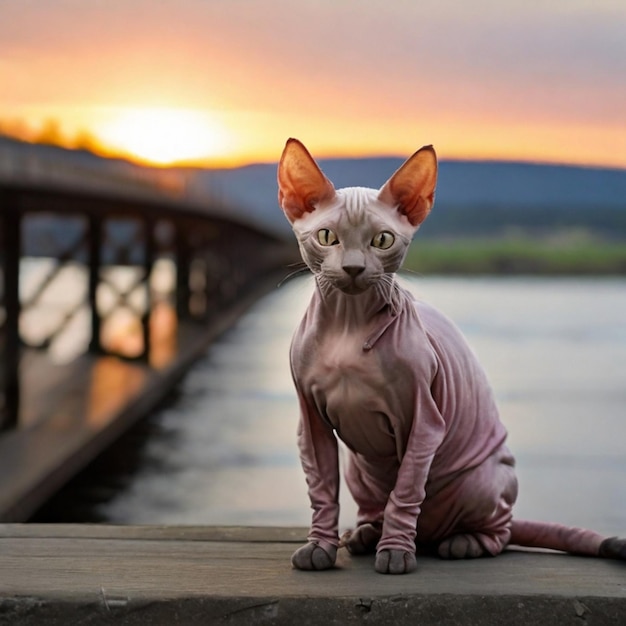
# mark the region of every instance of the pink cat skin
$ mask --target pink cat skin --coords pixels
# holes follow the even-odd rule
[[[518,490],[513,457],[506,445],[506,434],[483,369],[454,324],[434,308],[416,300],[396,283],[394,275],[401,265],[411,239],[433,206],[437,174],[437,158],[431,145],[418,150],[379,190],[364,188],[335,189],[299,140],[288,140],[278,168],[279,202],[295,233],[304,260],[315,277],[316,290],[291,345],[291,365],[301,410],[297,440],[313,511],[309,541],[292,555],[293,566],[307,571],[333,568],[338,547],[344,545],[353,555],[376,552],[375,569],[379,573],[402,574],[416,569],[416,546],[436,549],[442,558],[470,558],[499,553],[509,544],[550,548],[580,554],[626,559],[626,540],[606,538],[592,531],[511,518]],[[338,538],[339,437],[350,451],[345,480],[359,508],[355,529]]]

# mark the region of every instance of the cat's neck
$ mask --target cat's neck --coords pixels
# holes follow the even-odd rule
[[[383,313],[396,310],[399,299],[399,288],[394,278],[390,275],[389,280],[382,281],[358,295],[348,295],[338,289],[325,286],[322,280],[316,279],[316,289],[320,303],[320,310],[325,322],[334,327],[340,326],[346,329],[368,326],[371,322],[375,320]]]

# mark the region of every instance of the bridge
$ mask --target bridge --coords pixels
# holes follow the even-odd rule
[[[261,225],[247,222],[241,209],[212,194],[195,198],[186,192],[184,174],[137,167],[127,163],[79,157],[69,152],[3,141],[0,150],[0,521],[26,520],[50,495],[158,402],[213,339],[257,297],[277,282],[294,251],[284,237]]]

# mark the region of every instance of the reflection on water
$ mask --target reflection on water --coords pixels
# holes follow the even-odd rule
[[[297,406],[288,365],[288,352],[291,335],[306,306],[310,291],[307,281],[293,281],[261,301],[232,330],[212,346],[206,358],[197,363],[182,383],[178,400],[157,415],[158,428],[144,448],[141,468],[128,488],[99,511],[105,518],[114,522],[131,523],[290,524],[307,525],[308,503],[295,446]]]
[[[57,364],[68,363],[86,351],[91,337],[91,313],[87,302],[88,280],[88,268],[84,264],[72,261],[61,264],[55,259],[25,257],[20,260],[20,298],[22,309],[20,316],[20,332],[26,343],[33,346],[48,342],[47,356]],[[145,271],[141,266],[110,265],[102,267],[96,295],[96,304],[101,320],[100,342],[104,350],[131,358],[139,357],[144,349],[142,318],[147,305],[147,290],[143,278]],[[159,258],[154,262],[150,278],[150,333],[153,340],[150,355],[150,365],[159,368],[167,364],[176,353],[176,317],[172,305],[175,287],[176,269],[171,259]]]
[[[443,310],[460,326],[490,375],[517,459],[521,486],[517,516],[589,526],[610,534],[626,535],[626,323],[626,280],[616,279],[493,279],[419,278],[406,282],[414,292]],[[307,525],[310,519],[304,481],[297,456],[295,436],[298,410],[288,366],[289,340],[306,306],[312,287],[311,278],[291,281],[263,300],[210,350],[184,380],[179,398],[154,417],[157,427],[142,450],[140,467],[128,485],[98,511],[108,521],[127,523],[258,524]],[[341,525],[351,525],[355,509],[344,489]]]

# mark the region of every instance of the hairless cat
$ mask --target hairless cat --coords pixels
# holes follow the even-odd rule
[[[507,432],[499,417],[493,393],[481,365],[455,325],[435,308],[415,299],[394,280],[413,236],[433,206],[437,175],[437,159],[432,145],[419,149],[391,177],[380,190],[357,187],[336,190],[299,140],[288,140],[278,167],[279,203],[294,230],[303,259],[315,277],[316,289],[291,345],[290,360],[301,411],[297,440],[313,512],[308,542],[293,554],[292,566],[306,571],[333,568],[338,547],[344,546],[353,554],[376,553],[375,568],[379,573],[401,574],[416,570],[416,545],[436,550],[442,558],[471,558],[500,553],[508,544],[549,548],[580,554],[626,559],[626,539],[606,538],[593,531],[556,524],[516,520],[512,513],[518,490],[514,458],[506,444]],[[339,437],[350,451],[344,478],[358,507],[355,529],[338,538]]]

